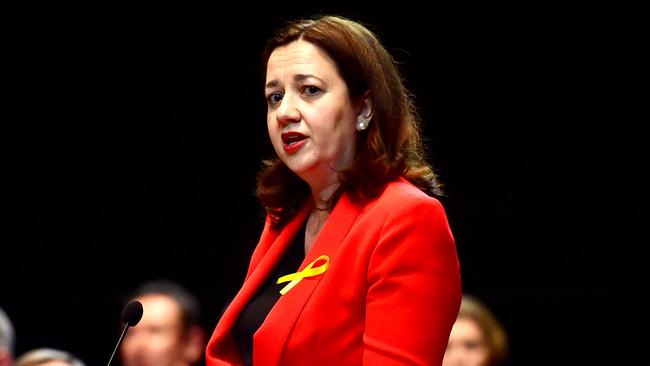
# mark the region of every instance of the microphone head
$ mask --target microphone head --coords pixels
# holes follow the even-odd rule
[[[129,326],[135,326],[141,319],[143,315],[143,308],[142,304],[138,301],[130,301],[124,308],[122,312],[122,321]]]

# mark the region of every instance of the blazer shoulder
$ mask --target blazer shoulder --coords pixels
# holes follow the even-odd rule
[[[377,203],[380,205],[392,210],[397,209],[401,210],[427,207],[439,209],[443,209],[440,201],[436,198],[428,195],[404,178],[399,178],[401,179],[389,183],[383,192],[378,198]]]

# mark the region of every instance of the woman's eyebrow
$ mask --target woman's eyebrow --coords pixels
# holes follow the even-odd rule
[[[265,84],[265,89],[268,89],[277,87],[279,84],[278,80],[276,79],[271,81],[270,81]]]
[[[313,78],[317,80],[326,85],[328,84],[320,78],[312,74],[297,74],[292,77],[294,78],[293,79],[294,83],[298,83],[310,78]],[[279,81],[276,79],[270,81],[265,84],[265,89],[270,89],[275,88],[279,86]]]
[[[310,78],[314,78],[320,81],[321,83],[326,84],[323,80],[312,74],[296,74],[298,75],[294,75],[293,80],[294,78],[294,82],[301,82],[305,80]]]

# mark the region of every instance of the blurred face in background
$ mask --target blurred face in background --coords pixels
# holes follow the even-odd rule
[[[467,318],[458,318],[453,326],[450,335],[442,366],[485,366],[489,365],[490,353],[485,337],[482,330],[474,320]]]
[[[180,306],[173,299],[165,295],[149,294],[136,299],[141,302],[144,310],[142,319],[136,326],[128,330],[121,347],[122,366],[186,366],[197,362],[203,352],[202,338],[198,331],[184,328]]]

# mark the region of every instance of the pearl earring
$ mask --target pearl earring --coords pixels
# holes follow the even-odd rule
[[[369,119],[362,116],[360,116],[358,117],[358,121],[357,123],[356,128],[358,131],[362,131],[367,129],[369,125]]]

